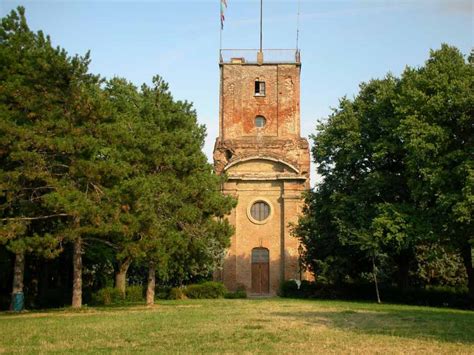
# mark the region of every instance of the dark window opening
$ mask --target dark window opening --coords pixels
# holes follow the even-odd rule
[[[265,82],[263,81],[257,81],[259,80],[255,81],[255,96],[265,96]]]

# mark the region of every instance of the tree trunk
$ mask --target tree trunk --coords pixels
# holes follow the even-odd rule
[[[466,270],[468,279],[468,284],[469,296],[473,301],[474,299],[474,273],[473,266],[472,251],[472,247],[469,243],[465,243],[461,251],[462,256]]]
[[[146,303],[149,307],[150,306],[154,305],[155,285],[155,277],[156,271],[154,263],[151,262],[149,265],[148,278],[147,290],[146,295]]]
[[[378,286],[377,275],[377,269],[375,263],[375,258],[373,255],[372,257],[373,275],[374,279],[375,289],[376,291],[377,303],[381,303],[380,295]]]
[[[116,288],[121,292],[122,296],[125,296],[126,288],[126,279],[127,273],[131,263],[131,258],[127,258],[121,262],[119,262],[118,270],[115,276],[115,288]]]
[[[11,305],[10,308],[11,310],[15,310],[14,306],[16,294],[23,293],[24,283],[25,256],[24,252],[15,253],[14,272],[12,291]],[[18,310],[23,310],[24,305],[22,300],[21,302],[20,307],[18,307],[22,309],[15,309]],[[21,295],[22,299],[23,300],[23,296]]]
[[[73,281],[72,304],[72,308],[81,308],[82,304],[82,238],[78,236],[74,242],[73,257]]]

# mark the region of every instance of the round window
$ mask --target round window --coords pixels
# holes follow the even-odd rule
[[[257,221],[263,221],[269,217],[270,213],[270,208],[269,204],[263,201],[257,201],[251,206],[250,213],[253,219]]]
[[[256,116],[255,121],[255,126],[259,128],[260,128],[264,127],[266,123],[266,119],[262,116],[258,115],[260,116]]]

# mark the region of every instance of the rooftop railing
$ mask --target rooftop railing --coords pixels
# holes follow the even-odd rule
[[[249,63],[247,64],[266,63],[291,63],[293,64],[300,63],[300,50],[296,49],[262,49],[262,61],[259,60],[259,49],[220,49],[220,64],[242,64]]]

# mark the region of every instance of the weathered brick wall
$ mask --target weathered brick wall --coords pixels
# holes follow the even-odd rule
[[[308,179],[307,182],[309,185],[309,173],[310,165],[309,146],[306,139],[298,137],[282,139],[266,137],[252,137],[243,139],[230,139],[224,140],[217,138],[214,149],[214,161],[215,171],[220,174],[224,172],[226,166],[242,159],[250,157],[268,157],[283,161],[297,168],[300,175]]]
[[[242,284],[249,291],[252,283],[251,254],[253,248],[263,247],[269,249],[270,283],[270,294],[276,294],[282,279],[299,279],[298,250],[298,240],[290,235],[289,223],[296,223],[303,204],[302,193],[309,188],[309,173],[310,163],[308,140],[300,137],[300,91],[300,66],[296,64],[266,64],[262,65],[236,64],[222,64],[221,68],[220,125],[220,135],[217,139],[214,150],[214,161],[215,169],[218,174],[226,173],[230,179],[223,186],[224,193],[238,197],[238,204],[229,217],[229,221],[235,226],[236,230],[221,271],[216,273],[216,278],[222,280],[231,291]],[[256,223],[248,216],[250,206],[257,200],[267,201],[271,208],[271,216],[263,223]],[[266,81],[266,96],[254,96],[255,80]],[[266,119],[266,124],[262,129],[255,126],[256,115],[263,115]]]
[[[276,64],[268,65],[246,64],[226,64],[221,66],[221,110],[220,135],[222,140],[257,136],[285,138],[300,138],[300,119],[299,115],[300,109],[300,80],[300,66],[295,64]],[[254,84],[257,79],[266,82],[266,96],[254,96]],[[257,115],[263,115],[268,123],[262,128],[255,127],[254,120]]]

